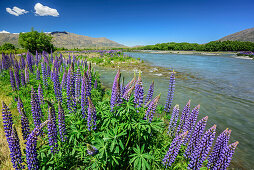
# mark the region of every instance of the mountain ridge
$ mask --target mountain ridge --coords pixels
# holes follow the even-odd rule
[[[64,31],[55,31],[53,32],[48,32],[45,34],[49,34],[53,37],[52,42],[56,47],[60,48],[64,47],[69,49],[76,48],[94,48],[113,47],[111,48],[118,47],[127,47],[123,45],[104,37],[95,38],[83,35],[79,35],[77,34]],[[18,40],[19,34],[9,33],[0,33],[0,45],[1,45],[6,42],[14,44],[16,47],[20,47],[19,43],[18,45]]]
[[[216,41],[228,41],[226,40],[235,41],[245,41],[254,42],[254,26],[253,28],[249,28],[235,33],[228,35]]]

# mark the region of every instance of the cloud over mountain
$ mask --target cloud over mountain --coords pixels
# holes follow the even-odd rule
[[[45,6],[40,3],[36,3],[34,7],[35,11],[35,15],[36,14],[40,16],[52,16],[56,17],[60,15],[59,14],[57,10],[49,7],[47,6]]]
[[[11,9],[12,8],[6,8],[6,11],[10,14],[17,16],[22,15],[27,13],[29,12],[24,9],[19,8],[15,6]]]

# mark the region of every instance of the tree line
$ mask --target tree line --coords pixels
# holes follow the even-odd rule
[[[231,41],[212,41],[210,42],[205,44],[189,43],[185,42],[179,43],[173,42],[156,44],[154,45],[150,45],[139,47],[134,48],[132,49],[143,50],[169,50],[192,51],[254,51],[254,43],[252,42]]]

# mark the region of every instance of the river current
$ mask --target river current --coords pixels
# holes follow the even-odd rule
[[[254,104],[254,60],[243,59],[234,57],[231,55],[193,55],[171,54],[137,53],[129,52],[124,54],[126,54],[135,58],[139,58],[153,65],[175,70],[182,73],[191,74],[192,76],[187,79],[176,79],[175,94],[173,102],[173,105],[178,104],[180,105],[180,109],[181,111],[190,98],[192,108],[199,104],[201,105],[198,120],[207,115],[209,116],[207,128],[210,128],[213,124],[217,124],[217,135],[227,128],[232,130],[230,142],[239,141],[239,145],[235,152],[231,166],[236,169],[254,169]],[[143,74],[142,77],[146,93],[153,79],[155,83],[155,95],[162,93],[160,103],[164,104],[166,99],[169,80],[163,77],[159,74],[153,77]],[[112,87],[112,82],[116,72],[108,69],[96,68],[100,74],[102,83],[108,87]],[[122,73],[125,78],[126,82],[132,78],[133,74],[133,70],[122,70]]]

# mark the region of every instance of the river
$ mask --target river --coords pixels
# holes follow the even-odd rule
[[[253,169],[254,165],[254,88],[254,61],[246,59],[236,58],[229,55],[221,55],[217,56],[209,55],[193,55],[171,54],[138,53],[130,52],[124,53],[135,58],[139,58],[153,65],[176,70],[176,71],[193,75],[187,79],[176,79],[176,87],[173,105],[180,104],[180,109],[182,109],[190,98],[192,108],[199,104],[201,105],[198,120],[207,115],[209,116],[207,128],[210,128],[213,124],[217,124],[217,135],[227,128],[232,130],[230,142],[239,141],[239,145],[235,152],[231,166],[236,169]],[[144,74],[142,76],[145,89],[147,91],[153,79],[155,83],[155,94],[161,93],[162,95],[160,103],[164,105],[166,98],[169,80],[159,76],[151,76]],[[111,87],[114,75],[115,75],[116,71],[112,72],[112,70],[98,68],[101,76],[101,80],[105,86]],[[122,70],[122,73],[126,80],[130,80],[133,75],[133,70]]]

